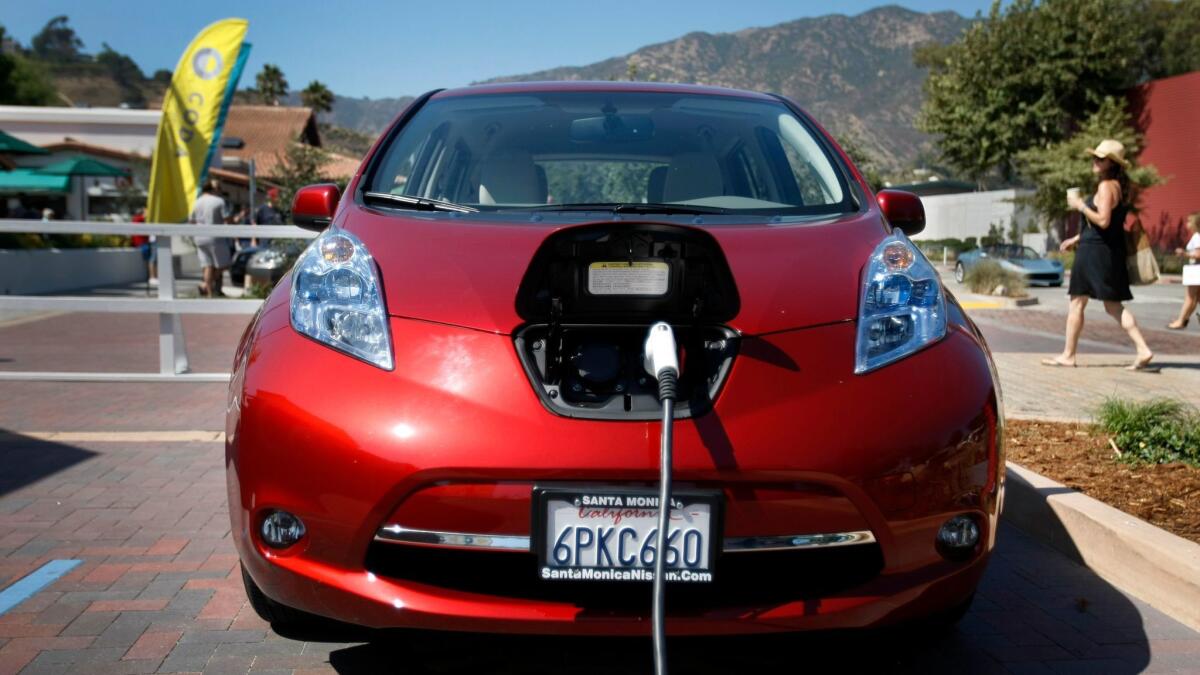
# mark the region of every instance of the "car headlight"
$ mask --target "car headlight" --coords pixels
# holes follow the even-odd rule
[[[253,254],[250,259],[249,264],[254,267],[272,269],[280,266],[284,264],[286,260],[286,255],[281,251],[270,249],[264,249]]]
[[[359,239],[344,230],[328,229],[316,238],[299,258],[293,271],[290,312],[291,324],[297,332],[386,370],[393,369],[393,355],[386,311],[372,257]]]
[[[899,229],[895,230],[874,250],[865,268],[857,329],[855,374],[863,374],[912,354],[944,337],[947,327],[944,294],[936,270]]]

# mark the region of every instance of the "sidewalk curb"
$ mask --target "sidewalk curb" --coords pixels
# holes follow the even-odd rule
[[[970,309],[1014,309],[1032,306],[1039,304],[1038,298],[1033,296],[1017,298],[970,293],[956,293],[955,296],[964,307]]]
[[[1172,534],[1012,462],[1007,462],[1007,479],[1003,518],[1009,523],[1087,567],[1116,587],[1142,600],[1194,630],[1200,630],[1200,545]]]

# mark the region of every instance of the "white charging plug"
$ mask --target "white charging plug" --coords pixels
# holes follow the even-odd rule
[[[650,327],[644,346],[644,366],[647,372],[658,380],[664,372],[669,371],[678,377],[679,367],[676,342],[671,326],[665,322],[657,322]]]

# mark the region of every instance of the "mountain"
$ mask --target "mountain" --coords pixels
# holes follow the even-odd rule
[[[887,5],[854,16],[832,15],[797,20],[768,27],[716,34],[697,32],[670,41],[644,47],[632,53],[583,66],[561,67],[527,74],[495,78],[485,82],[564,80],[617,80],[630,79],[696,83],[775,92],[791,97],[837,136],[853,138],[885,168],[896,169],[912,164],[931,139],[915,128],[915,119],[921,104],[924,72],[913,65],[913,49],[926,42],[953,42],[972,22],[951,10],[927,14]]]
[[[952,11],[927,14],[887,5],[853,16],[833,14],[729,33],[714,34],[698,32],[589,65],[564,67],[492,79],[486,82],[554,80],[612,80],[631,79],[699,83],[782,93],[796,100],[833,133],[867,152],[883,170],[895,170],[914,165],[931,139],[916,129],[914,122],[922,100],[923,71],[913,65],[913,49],[926,42],[951,42],[973,22]],[[129,57],[108,50],[97,56],[82,55],[67,65],[44,63],[63,103],[70,105],[158,105],[170,74],[164,70],[147,79]],[[362,148],[385,128],[413,97],[371,99],[336,96],[332,112],[321,115],[323,125],[350,131],[336,136],[343,152]],[[298,106],[299,92],[292,92],[283,103]],[[251,91],[238,91],[238,100],[255,100]],[[254,78],[247,73],[242,84],[250,87]]]
[[[332,112],[321,115],[321,120],[330,125],[364,133],[376,137],[414,97],[410,96],[376,99],[335,96]],[[299,92],[291,92],[283,102],[287,105],[300,105]]]

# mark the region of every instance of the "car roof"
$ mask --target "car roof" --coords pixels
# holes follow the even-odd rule
[[[763,100],[777,100],[773,96],[764,93],[721,87],[701,85],[648,82],[582,81],[553,81],[551,82],[517,82],[476,85],[445,90],[436,93],[432,98],[442,98],[477,95],[558,92],[638,92],[687,94]]]

